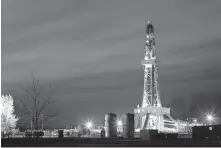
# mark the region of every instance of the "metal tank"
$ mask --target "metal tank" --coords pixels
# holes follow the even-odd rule
[[[109,113],[105,115],[105,137],[108,138],[113,138],[117,137],[117,128],[116,123],[117,115],[112,113]]]
[[[123,137],[126,138],[134,138],[134,114],[127,113],[123,115]]]

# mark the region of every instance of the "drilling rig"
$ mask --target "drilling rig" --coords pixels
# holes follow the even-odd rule
[[[143,129],[149,129],[158,130],[158,132],[167,133],[177,133],[178,131],[178,126],[176,121],[171,117],[170,112],[170,108],[162,107],[160,96],[159,86],[158,79],[158,71],[156,61],[156,54],[155,43],[154,28],[151,22],[149,20],[147,23],[146,33],[146,37],[145,52],[144,58],[141,62],[142,65],[144,69],[144,86],[142,102],[141,106],[138,105],[136,109],[134,109],[135,119],[135,132],[138,132]]]

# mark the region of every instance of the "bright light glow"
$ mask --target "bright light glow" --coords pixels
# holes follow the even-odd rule
[[[93,126],[93,122],[91,121],[87,121],[85,125],[86,125],[86,128],[91,129]]]
[[[213,121],[214,119],[213,115],[209,114],[208,114],[206,118],[207,118],[208,121]]]
[[[119,126],[119,127],[123,125],[123,124],[122,120],[117,120],[117,126]]]

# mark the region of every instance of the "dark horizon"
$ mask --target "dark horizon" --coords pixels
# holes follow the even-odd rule
[[[2,93],[12,95],[15,100],[22,96],[27,85],[31,85],[31,71],[38,80],[46,89],[50,83],[56,91],[55,102],[52,107],[57,113],[56,120],[46,123],[52,127],[60,127],[72,124],[77,124],[90,117],[99,124],[103,123],[105,113],[113,112],[119,115],[133,111],[136,106],[142,102],[143,86],[143,68],[140,61],[144,58],[145,32],[147,19],[153,23],[156,41],[157,63],[159,67],[159,84],[161,99],[163,106],[170,106],[174,117],[188,117],[195,116],[200,117],[205,116],[203,112],[214,111],[216,115],[220,117],[221,95],[220,89],[221,85],[220,57],[221,53],[221,13],[220,9],[221,1],[217,0],[209,1],[171,0],[159,1],[155,0],[141,1],[124,0],[118,1],[96,0],[2,0]],[[197,105],[202,106],[203,110],[195,109]],[[17,115],[23,117],[18,111]]]

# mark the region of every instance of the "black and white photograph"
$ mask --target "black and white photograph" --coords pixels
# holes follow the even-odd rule
[[[1,103],[1,147],[7,147],[221,147],[221,0],[1,0]]]

